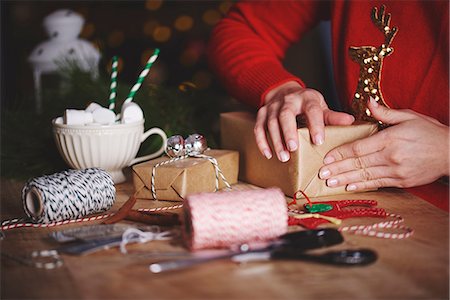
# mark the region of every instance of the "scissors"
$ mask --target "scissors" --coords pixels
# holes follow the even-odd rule
[[[348,266],[361,266],[371,264],[377,260],[377,255],[373,250],[367,249],[350,249],[335,251],[331,251],[321,254],[309,254],[299,251],[292,251],[292,249],[278,249],[280,250],[248,253],[236,255],[231,258],[234,262],[244,263],[252,261],[283,260],[289,259],[292,260],[296,260],[309,261],[326,264]]]
[[[153,273],[158,273],[185,268],[220,259],[230,258],[234,261],[241,262],[254,260],[283,259],[307,260],[340,265],[359,265],[368,264],[375,261],[377,257],[375,253],[371,250],[366,249],[360,250],[347,250],[334,252],[330,252],[320,255],[310,255],[305,253],[305,251],[335,245],[343,242],[343,238],[338,230],[330,228],[302,231],[284,234],[264,247],[252,248],[247,243],[240,246],[238,251],[226,251],[216,255],[213,254],[203,255],[201,253],[194,258],[154,263],[149,266],[149,270]]]

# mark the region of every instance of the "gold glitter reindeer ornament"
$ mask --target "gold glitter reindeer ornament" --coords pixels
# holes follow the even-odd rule
[[[382,66],[384,58],[392,54],[394,49],[390,46],[398,30],[397,27],[389,28],[391,15],[385,12],[385,7],[383,4],[379,10],[375,6],[372,10],[371,19],[375,26],[385,35],[385,43],[378,47],[371,46],[349,47],[349,54],[351,59],[360,65],[360,73],[357,88],[352,101],[352,107],[356,120],[360,120],[374,122],[379,122],[373,118],[367,106],[367,102],[370,97],[374,98],[379,104],[388,107],[383,98],[380,85]]]

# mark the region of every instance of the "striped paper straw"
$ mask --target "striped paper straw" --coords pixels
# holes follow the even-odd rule
[[[110,90],[109,105],[109,109],[114,111],[115,107],[116,94],[117,82],[117,74],[118,62],[118,58],[119,57],[115,56],[112,58],[112,62],[111,81]]]
[[[135,85],[132,88],[128,96],[124,102],[124,104],[128,103],[132,101],[134,96],[140,87],[145,78],[149,72],[149,71],[153,64],[156,60],[160,51],[157,47],[153,54],[149,59],[146,64],[144,69],[139,76],[137,81]]]

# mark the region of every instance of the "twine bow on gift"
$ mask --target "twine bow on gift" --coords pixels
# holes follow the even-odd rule
[[[152,196],[154,200],[158,200],[157,198],[155,185],[156,169],[160,166],[172,163],[181,160],[189,158],[200,158],[208,160],[213,165],[215,172],[215,191],[219,191],[219,181],[222,180],[227,189],[231,189],[231,186],[225,177],[217,161],[214,157],[203,154],[205,151],[209,150],[205,137],[199,134],[192,134],[185,140],[179,135],[174,135],[167,140],[166,153],[170,158],[169,160],[158,163],[152,168],[151,187]]]

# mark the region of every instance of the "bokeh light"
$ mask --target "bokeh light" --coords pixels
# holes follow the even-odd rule
[[[145,8],[148,10],[154,11],[158,10],[161,6],[163,1],[161,0],[147,0],[145,3]]]
[[[91,38],[95,31],[95,25],[92,23],[88,23],[86,24],[85,24],[80,35],[81,38]]]
[[[113,48],[120,46],[124,41],[125,37],[125,35],[123,31],[116,31],[118,30],[114,31],[110,34],[109,35],[107,41],[108,45]]]
[[[232,6],[232,2],[230,1],[225,1],[221,2],[219,6],[219,10],[224,14],[226,14],[231,7]]]
[[[190,42],[182,49],[184,49],[180,56],[179,60],[181,65],[185,67],[191,67],[195,65],[199,60],[202,55],[204,54],[206,45],[204,41],[200,40],[194,40]]]
[[[153,36],[153,34],[155,30],[159,25],[159,22],[156,20],[150,20],[146,22],[145,23],[143,29],[143,33],[148,36]]]
[[[187,31],[191,29],[193,25],[194,21],[192,17],[187,15],[178,16],[174,23],[175,30],[176,29],[180,31]]]
[[[157,26],[153,32],[153,39],[158,42],[162,42],[160,43],[166,42],[170,39],[172,32],[172,31],[169,27],[165,26]]]
[[[207,24],[211,26],[214,26],[221,18],[221,14],[216,10],[210,9],[206,11],[205,11],[202,17],[203,21]]]

